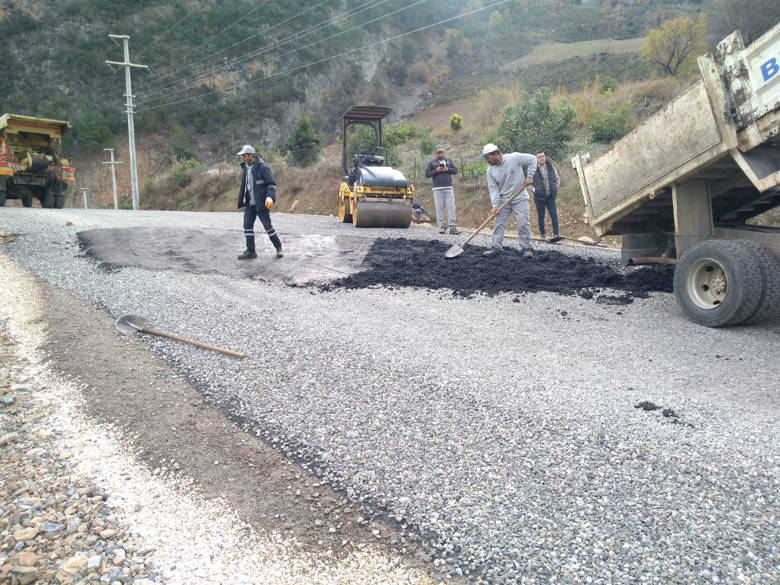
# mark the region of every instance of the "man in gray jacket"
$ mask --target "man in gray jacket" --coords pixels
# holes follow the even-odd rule
[[[456,216],[454,190],[452,184],[452,175],[457,174],[458,170],[451,159],[445,157],[443,145],[436,145],[434,152],[435,158],[428,162],[425,172],[425,176],[431,178],[433,183],[433,194],[437,221],[439,229],[439,233],[443,234],[447,232],[447,225],[445,221],[445,208],[449,225],[449,234],[456,234],[460,233],[456,226]]]
[[[515,214],[518,233],[518,244],[525,258],[533,258],[533,253],[530,243],[530,198],[526,187],[532,183],[537,167],[536,155],[517,152],[502,154],[495,144],[489,143],[483,147],[482,156],[489,165],[487,172],[487,183],[495,221],[492,238],[492,247],[484,252],[484,256],[493,256],[502,252],[502,242],[510,214]],[[523,190],[499,213],[498,208],[508,199],[511,194],[520,189]],[[527,176],[523,170],[523,166],[527,166]]]

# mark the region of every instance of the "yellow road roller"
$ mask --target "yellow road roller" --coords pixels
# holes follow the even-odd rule
[[[382,146],[382,120],[390,113],[391,108],[380,106],[352,106],[342,117],[342,180],[340,186],[338,202],[339,219],[345,223],[352,222],[355,227],[373,227],[408,228],[411,222],[414,187],[399,170],[394,169],[386,164],[386,151]],[[361,149],[352,156],[352,169],[347,169],[348,145],[348,130],[355,125],[365,125],[373,129],[376,146]]]

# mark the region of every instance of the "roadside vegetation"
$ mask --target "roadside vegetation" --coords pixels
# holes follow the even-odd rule
[[[136,117],[139,146],[152,141],[160,148],[150,159],[140,196],[143,208],[234,210],[238,171],[235,150],[245,141],[241,121],[252,119],[255,148],[270,165],[281,188],[276,211],[335,214],[338,183],[341,176],[341,143],[335,133],[341,113],[355,103],[394,104],[406,92],[425,87],[429,109],[451,108],[443,119],[431,120],[425,111],[405,122],[384,127],[389,164],[400,169],[417,186],[417,200],[430,211],[433,206],[429,183],[421,173],[436,144],[442,143],[461,170],[456,186],[459,222],[465,228],[481,223],[489,209],[484,181],[485,165],[479,155],[482,144],[491,141],[508,151],[547,151],[563,179],[559,205],[562,232],[573,237],[594,234],[582,221],[583,205],[577,178],[569,162],[576,151],[598,155],[691,84],[695,58],[726,32],[743,25],[748,41],[764,31],[756,14],[780,14],[775,4],[742,0],[583,2],[542,0],[535,4],[520,1],[475,19],[465,19],[426,36],[410,36],[390,45],[372,80],[365,80],[358,64],[341,63],[338,74],[322,65],[296,79],[283,76],[263,82],[262,91],[235,92],[232,98],[220,91],[229,81],[222,72],[213,82],[189,89],[187,102],[143,111]],[[101,101],[81,97],[69,142],[82,159],[100,157],[101,148],[121,144],[124,118]],[[201,28],[180,30],[180,44],[200,42],[206,32],[229,23],[239,5],[211,14],[202,5],[191,12],[203,16]],[[135,12],[126,2],[114,2],[111,8],[90,1],[75,14],[83,16],[93,10],[111,11],[111,17],[128,18]],[[5,21],[0,14],[0,30],[11,31],[10,24],[41,28],[44,20],[29,21],[23,9],[11,8]],[[98,50],[72,38],[68,50],[84,50],[72,59],[91,68]],[[364,39],[354,38],[306,53],[309,59],[360,45]],[[163,4],[151,0],[137,5],[138,9],[158,15],[160,25],[174,17]],[[304,86],[318,76],[334,75],[321,101]],[[349,140],[354,150],[373,141],[363,127]],[[404,12],[392,26],[410,25],[432,15],[419,13],[413,18]],[[158,46],[165,34],[152,26],[146,31],[150,49]],[[69,107],[69,91],[46,102],[59,111]],[[295,13],[298,1],[277,9],[280,17]],[[12,106],[21,83],[6,95],[4,107]],[[154,65],[160,54],[145,50]],[[121,207],[130,207],[129,197],[120,198]],[[103,195],[102,205],[110,206],[110,197]],[[232,30],[237,38],[250,31]],[[266,131],[275,126],[282,137]],[[498,55],[494,46],[508,47]],[[406,3],[390,2],[400,10]]]

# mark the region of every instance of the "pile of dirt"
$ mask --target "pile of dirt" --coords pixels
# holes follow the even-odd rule
[[[454,258],[446,258],[444,253],[452,245],[439,241],[428,241],[384,238],[375,240],[363,262],[364,270],[321,286],[325,290],[340,288],[354,289],[380,286],[389,288],[402,287],[415,287],[435,290],[448,289],[458,296],[470,297],[479,294],[491,296],[502,293],[554,292],[563,295],[578,295],[610,304],[626,304],[636,297],[645,297],[651,292],[671,292],[674,266],[667,265],[623,268],[590,258],[566,254],[553,250],[535,251],[533,259],[524,259],[517,248],[506,248],[503,254],[488,258],[481,254],[486,249],[478,246],[467,246],[463,254]],[[624,292],[618,295],[598,295],[605,290]]]

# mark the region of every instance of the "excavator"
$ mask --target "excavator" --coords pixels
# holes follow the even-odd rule
[[[391,112],[391,108],[380,106],[351,106],[342,117],[342,166],[343,170],[338,199],[339,220],[344,223],[352,222],[355,227],[371,227],[408,228],[412,220],[414,197],[414,187],[399,170],[394,169],[386,164],[387,153],[382,144],[382,120]],[[352,158],[352,169],[347,168],[349,128],[356,125],[365,125],[373,129],[375,146],[360,149]]]

